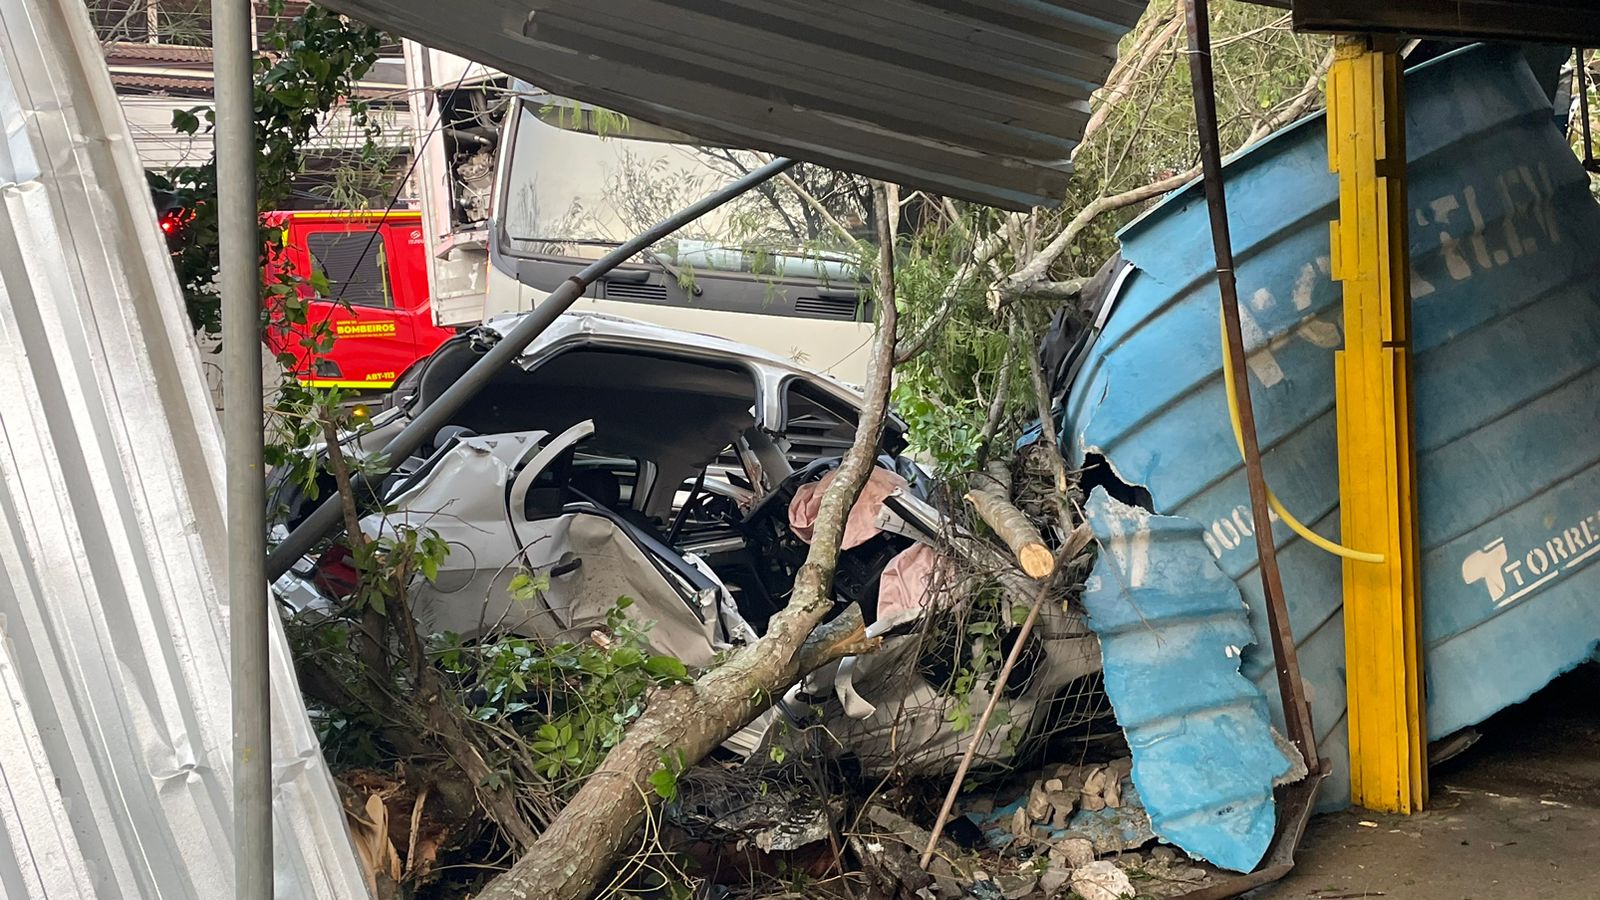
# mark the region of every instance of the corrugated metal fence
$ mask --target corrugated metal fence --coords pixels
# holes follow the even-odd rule
[[[0,685],[9,718],[0,730],[0,894],[8,898],[151,897],[211,899],[231,896],[230,710],[219,436],[178,290],[156,228],[146,185],[83,6],[78,0],[0,0],[0,114],[7,134],[0,153],[0,632]],[[366,896],[338,803],[301,703],[280,628],[275,641],[274,699],[279,897],[347,898]]]

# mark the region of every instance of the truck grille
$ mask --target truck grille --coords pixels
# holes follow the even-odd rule
[[[856,321],[861,302],[855,297],[832,297],[800,296],[795,300],[794,309],[797,316],[802,317],[844,321]]]
[[[615,281],[606,281],[604,285],[605,299],[634,302],[662,302],[667,299],[668,291],[665,284],[644,282],[640,283]]]

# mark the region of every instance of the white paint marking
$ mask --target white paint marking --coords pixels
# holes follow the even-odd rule
[[[1596,543],[1587,548],[1581,553],[1574,556],[1570,557],[1563,567],[1563,570],[1572,568],[1596,553],[1600,551],[1600,543]]]
[[[1291,298],[1294,306],[1297,310],[1304,311],[1310,308],[1312,301],[1312,295],[1317,279],[1317,271],[1313,263],[1307,263],[1301,270],[1296,280]]]
[[[1296,329],[1296,334],[1309,343],[1320,348],[1332,350],[1337,349],[1342,345],[1342,332],[1338,325],[1315,317],[1311,317],[1302,322]]]
[[[1559,575],[1559,570],[1551,569],[1550,571],[1535,581],[1527,585],[1520,590],[1503,598],[1495,604],[1497,609],[1503,608],[1520,599]]]
[[[1244,341],[1245,348],[1260,347],[1247,357],[1247,365],[1264,387],[1272,387],[1285,380],[1285,374],[1276,360],[1268,343],[1267,335],[1260,325],[1246,309],[1240,308],[1241,330]]]

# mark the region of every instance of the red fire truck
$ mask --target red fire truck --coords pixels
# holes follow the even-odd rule
[[[291,354],[296,359],[291,371],[303,385],[373,391],[387,390],[409,365],[430,353],[456,331],[434,326],[420,215],[412,211],[291,211],[267,214],[267,225],[282,229],[286,260],[295,272],[308,276],[319,273],[327,285],[321,296],[314,290],[308,277],[298,288],[300,298],[307,304],[307,324],[283,330],[268,328],[267,343],[274,352]],[[315,355],[304,343],[315,326],[327,322],[334,339],[327,353]]]

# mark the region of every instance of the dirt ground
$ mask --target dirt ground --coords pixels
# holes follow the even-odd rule
[[[1314,818],[1289,878],[1253,896],[1275,900],[1351,900],[1374,897],[1423,900],[1586,900],[1600,897],[1600,675],[1600,666],[1588,665],[1561,678],[1527,702],[1502,713],[1477,728],[1483,738],[1463,754],[1435,768],[1432,777],[1432,803],[1426,812],[1410,817],[1384,816],[1358,810]]]

